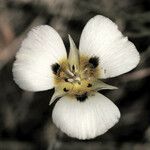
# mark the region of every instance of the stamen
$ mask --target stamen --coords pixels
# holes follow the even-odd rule
[[[96,57],[92,57],[89,59],[89,63],[92,64],[93,68],[96,68],[99,64],[99,58],[95,56]]]
[[[71,78],[68,79],[69,82],[73,82],[74,80]]]
[[[64,72],[71,77],[74,77],[74,74],[68,69]]]

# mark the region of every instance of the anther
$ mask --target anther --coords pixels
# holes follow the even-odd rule
[[[52,68],[53,73],[56,74],[57,74],[60,68],[60,65],[57,63],[56,63],[51,66]]]
[[[89,63],[93,65],[91,66],[95,68],[99,65],[99,58],[95,56],[96,57],[92,57],[89,59]]]
[[[74,79],[70,78],[69,77],[68,82],[74,82]]]

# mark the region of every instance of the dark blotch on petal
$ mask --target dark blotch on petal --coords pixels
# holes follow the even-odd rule
[[[72,68],[73,72],[75,70],[75,66],[73,64]]]
[[[87,86],[88,87],[92,87],[92,84],[89,83]]]
[[[92,64],[92,65],[95,69],[99,64],[99,58],[95,56],[96,57],[92,57],[89,59],[89,63]]]
[[[88,98],[87,93],[85,93],[81,95],[76,95],[76,99],[81,102],[83,102]]]
[[[60,68],[60,65],[57,63],[56,63],[52,65],[52,70],[54,74],[57,74]]]
[[[68,78],[64,78],[64,81],[67,82],[68,82]]]
[[[66,92],[70,91],[69,90],[65,88],[63,90]]]

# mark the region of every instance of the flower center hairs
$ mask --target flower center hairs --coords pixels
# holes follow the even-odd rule
[[[84,101],[89,95],[94,94],[95,88],[94,90],[93,85],[94,81],[95,83],[100,73],[100,71],[97,66],[98,66],[99,62],[99,58],[97,57],[93,57],[89,58],[84,56],[81,56],[79,60],[79,66],[73,65],[69,65],[68,61],[62,60],[59,64],[57,63],[52,65],[52,69],[55,76],[54,77],[56,87],[60,90],[64,92],[69,96],[75,96],[77,100],[82,101]]]
[[[98,67],[99,65],[99,57],[93,56],[92,57],[88,56],[80,56],[79,51],[76,47],[74,42],[72,38],[69,35],[70,49],[68,59],[64,59],[52,65],[51,68],[53,72],[54,76],[55,91],[56,91],[54,95],[55,99],[51,101],[53,102],[57,98],[66,95],[71,97],[75,97],[77,101],[83,102],[84,101],[90,96],[94,95],[99,90],[107,88],[108,89],[114,89],[117,87],[110,86],[99,80],[99,78],[103,70]]]

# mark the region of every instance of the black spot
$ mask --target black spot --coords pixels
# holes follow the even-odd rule
[[[73,72],[75,70],[75,66],[73,64],[72,68]]]
[[[59,69],[60,69],[60,65],[57,63],[56,63],[52,65],[52,70],[54,74],[57,74]]]
[[[99,64],[99,58],[95,56],[96,57],[92,57],[89,59],[89,63],[92,64],[92,65],[95,69]]]
[[[63,90],[66,92],[70,91],[69,90],[65,88]]]
[[[83,102],[88,98],[87,93],[85,93],[81,95],[76,95],[76,99],[81,102]]]
[[[68,78],[64,78],[64,81],[67,82],[68,82]]]
[[[87,86],[88,87],[92,87],[92,84],[89,83]]]
[[[81,85],[81,82],[78,82],[79,85]]]

